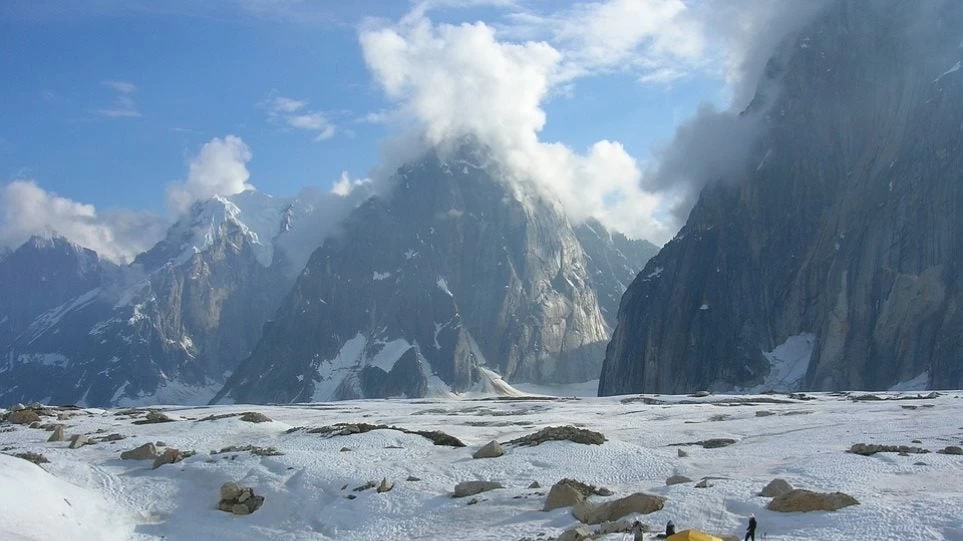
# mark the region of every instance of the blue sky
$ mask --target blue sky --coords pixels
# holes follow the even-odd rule
[[[444,25],[484,21],[499,44],[547,41],[559,54],[533,107],[545,112],[546,122],[532,131],[542,143],[560,142],[580,160],[597,141],[617,142],[642,172],[649,166],[654,145],[669,141],[677,124],[693,115],[702,100],[724,105],[731,86],[721,55],[711,55],[704,43],[693,53],[684,42],[705,40],[705,31],[684,20],[701,2],[650,0],[605,0],[597,3],[493,0],[468,9],[453,8],[441,0],[429,4],[371,0],[349,3],[301,0],[213,0],[207,3],[94,0],[9,0],[0,9],[0,182],[32,180],[43,190],[96,208],[147,211],[171,218],[164,187],[187,177],[189,163],[209,140],[238,135],[250,150],[250,183],[273,195],[294,195],[304,186],[330,187],[344,171],[354,178],[367,176],[382,160],[378,147],[385,138],[412,129],[429,129],[437,119],[425,117],[417,102],[419,81],[406,81],[406,89],[392,93],[390,67],[372,68],[377,51],[365,56],[360,37],[364,32],[387,32],[415,43],[418,24],[429,27],[438,41],[463,39],[445,34]],[[607,27],[595,35],[580,35],[580,20],[608,4],[646,20],[656,3],[677,4],[681,11],[651,15],[660,19],[641,35],[610,39]],[[395,122],[370,121],[372,114],[392,113]],[[278,108],[283,100],[292,105],[290,112]]]

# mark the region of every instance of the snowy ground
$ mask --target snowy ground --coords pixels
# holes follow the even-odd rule
[[[844,452],[854,443],[917,444],[932,451],[963,441],[963,400],[959,391],[928,400],[855,402],[844,396],[819,395],[808,401],[771,396],[788,403],[713,404],[733,397],[653,397],[668,403],[652,405],[622,399],[631,397],[523,400],[380,400],[289,406],[162,407],[178,422],[134,426],[129,417],[98,409],[81,410],[66,421],[68,434],[122,433],[127,439],[69,450],[66,443],[45,443],[50,431],[0,425],[0,449],[7,453],[42,452],[51,462],[37,467],[23,460],[0,455],[0,539],[200,539],[343,540],[444,539],[513,540],[554,536],[577,523],[568,509],[540,512],[548,487],[565,476],[612,489],[617,498],[639,490],[667,497],[665,509],[638,519],[659,527],[671,518],[681,528],[692,527],[727,535],[743,532],[746,516],[754,512],[768,540],[963,540],[963,457],[942,454],[861,456]],[[823,491],[843,491],[857,498],[862,504],[832,513],[781,514],[765,510],[768,499],[755,495],[774,477],[783,477],[797,487]],[[604,433],[609,441],[599,446],[554,441],[535,447],[507,447],[504,457],[472,460],[472,452],[493,438],[503,442],[546,426],[575,424]],[[328,438],[304,432],[284,433],[289,427],[330,425],[339,422],[384,423],[412,429],[442,430],[464,440],[468,448],[436,447],[423,437],[388,430]],[[236,516],[215,510],[221,483],[235,480],[267,497],[262,508],[250,516]],[[119,460],[119,452],[157,440],[198,454],[181,462],[152,470],[150,461]],[[508,487],[479,495],[477,504],[450,497],[453,486],[463,480],[496,480]],[[283,456],[261,457],[245,452],[211,455],[209,451],[242,444],[277,447]],[[683,447],[690,455],[680,459],[673,444],[718,437],[735,439],[738,443],[722,448]],[[200,422],[204,416],[244,411],[260,411],[275,420],[255,425],[234,417]],[[714,478],[711,488],[695,488],[693,483],[665,487],[665,479],[674,474]],[[390,493],[352,492],[356,486],[385,477],[397,483]],[[525,488],[535,479],[544,489]],[[757,417],[761,409],[775,415]]]

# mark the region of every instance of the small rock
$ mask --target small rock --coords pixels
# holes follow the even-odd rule
[[[112,433],[105,437],[104,440],[110,442],[115,441],[119,441],[127,438],[123,435],[118,433]]]
[[[677,449],[677,454],[679,458],[683,458],[688,457],[688,453],[681,449]]]
[[[158,452],[154,444],[149,442],[134,449],[122,452],[120,456],[122,460],[138,460],[153,459],[157,458]]]
[[[243,503],[250,499],[253,495],[253,490],[247,486],[246,488],[242,489],[240,494],[237,498],[238,503]]]
[[[920,440],[912,440],[911,443],[920,444],[922,444],[922,441]]]
[[[261,413],[257,412],[247,412],[239,418],[242,421],[256,423],[269,422],[273,420],[265,415]]]
[[[666,485],[669,486],[691,482],[693,479],[680,475],[673,475],[666,480]]]
[[[249,508],[245,505],[241,503],[237,503],[232,506],[231,512],[235,515],[246,515],[250,514]]]
[[[222,485],[220,489],[221,499],[224,500],[236,500],[241,494],[242,490],[240,486],[235,482],[227,482]]]
[[[494,458],[504,455],[504,450],[498,442],[493,440],[486,444],[473,454],[473,459]]]
[[[346,497],[347,499],[352,500],[356,499],[357,497],[357,495],[353,494],[348,494]]]
[[[457,484],[454,489],[453,497],[457,498],[469,496],[496,489],[504,488],[501,483],[489,481],[466,481]]]
[[[164,442],[162,441],[156,441],[155,444],[155,446],[160,447],[165,447],[168,445]]]
[[[710,391],[705,390],[701,390],[692,394],[693,397],[700,398],[707,397],[711,395]]]
[[[7,421],[13,424],[28,424],[35,422],[39,422],[40,418],[38,414],[35,411],[27,409],[19,409],[11,412],[7,417]]]
[[[160,423],[172,422],[173,420],[168,416],[164,413],[154,410],[150,410],[146,415],[145,419],[138,420],[131,423],[137,425],[151,424]]]
[[[774,498],[787,493],[793,490],[793,488],[790,483],[780,478],[776,478],[769,482],[760,493],[760,496]]]
[[[963,448],[956,446],[948,446],[938,452],[943,454],[952,455],[963,455]]]
[[[167,464],[172,464],[181,461],[184,457],[178,449],[172,448],[166,448],[163,453],[156,457],[151,468],[156,469]]]
[[[584,525],[580,525],[565,531],[558,537],[558,541],[584,541],[592,538],[592,531]]]
[[[801,489],[795,489],[791,491],[773,499],[766,509],[779,512],[835,511],[853,505],[860,504],[855,498],[841,492],[829,493],[818,493]]]
[[[393,489],[394,483],[388,482],[387,478],[383,478],[376,490],[377,493],[384,493]]]
[[[617,533],[630,533],[634,524],[627,520],[619,520],[617,521],[605,522],[600,524],[596,531],[596,535],[605,535]]]
[[[773,416],[774,414],[773,412],[766,410],[760,410],[755,412],[755,416],[758,417],[762,417]]]
[[[82,446],[90,444],[92,442],[88,436],[77,434],[71,436],[70,440],[69,449],[76,449]]]
[[[421,481],[421,479],[415,476],[408,476],[406,479],[406,481],[413,482]]]
[[[352,451],[352,449],[347,447],[342,447],[340,450],[340,452],[348,452]]]
[[[59,442],[65,440],[64,429],[63,425],[58,425],[54,428],[53,432],[47,441],[50,442]]]
[[[466,502],[466,505],[473,505],[478,503],[480,501],[476,498],[472,498]]]
[[[611,490],[605,487],[600,487],[596,492],[599,496],[608,497],[606,496],[610,496],[614,493]]]
[[[693,487],[697,488],[708,488],[712,486],[709,482],[708,478],[704,478],[701,480]]]
[[[925,466],[928,464],[924,462],[916,462],[912,465],[917,466]]]
[[[537,481],[533,481],[528,487],[530,489],[536,489],[541,488],[541,486]]]

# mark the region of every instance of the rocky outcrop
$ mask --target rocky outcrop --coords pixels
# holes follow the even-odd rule
[[[792,386],[815,390],[886,389],[909,380],[931,388],[963,387],[962,288],[958,288],[963,262],[956,254],[963,253],[963,149],[957,112],[963,97],[959,27],[963,24],[963,3],[836,0],[773,57],[756,98],[741,119],[762,125],[758,141],[740,173],[704,188],[683,229],[646,265],[622,298],[617,326],[607,350],[599,390],[601,395],[647,392],[682,393],[704,388],[719,390],[757,386]],[[771,368],[787,350],[809,368],[802,377],[788,382]]]
[[[157,449],[154,443],[148,442],[134,449],[122,452],[120,456],[121,460],[138,460],[155,459],[158,455]]]
[[[835,511],[850,506],[860,504],[855,498],[841,492],[827,493],[819,493],[802,489],[795,489],[773,499],[768,505],[767,509],[779,512],[802,512],[825,511]]]

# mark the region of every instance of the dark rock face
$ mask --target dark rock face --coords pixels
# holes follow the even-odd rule
[[[586,381],[597,377],[610,328],[599,307],[596,283],[617,284],[640,257],[629,249],[636,245],[613,237],[598,226],[591,241],[592,263],[570,223],[551,203],[499,180],[493,166],[481,166],[485,153],[466,147],[449,157],[430,156],[397,172],[396,187],[388,198],[371,198],[344,221],[342,234],[328,239],[314,254],[249,358],[244,361],[216,398],[228,397],[242,402],[280,402],[396,396],[412,397],[452,390],[466,390],[490,377],[489,368],[511,381],[548,382]],[[620,247],[631,256],[615,254]]]
[[[39,315],[104,284],[119,269],[113,263],[100,259],[95,252],[76,245],[61,237],[52,235],[47,237],[35,236],[0,260],[0,347],[6,348],[18,335],[26,330]]]
[[[640,273],[622,298],[617,327],[608,346],[599,389],[601,395],[643,392],[681,393],[703,388],[723,390],[763,384],[771,368],[765,354],[800,334],[813,337],[807,373],[795,385],[811,390],[883,389],[920,377],[931,388],[959,388],[963,383],[963,350],[960,276],[963,248],[963,138],[958,110],[963,100],[963,50],[960,45],[963,3],[836,0],[771,62],[762,88],[780,87],[780,92],[761,93],[744,116],[763,115],[763,133],[743,175],[733,181],[711,184],[703,191],[684,228]]]

